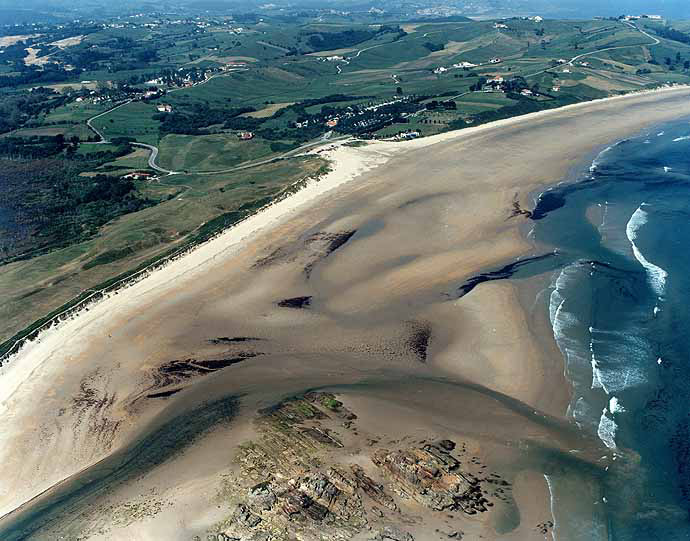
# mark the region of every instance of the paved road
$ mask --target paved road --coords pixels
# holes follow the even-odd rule
[[[568,62],[569,66],[574,64],[572,63],[580,59],[600,52],[633,47],[638,47],[648,45],[658,45],[660,42],[660,40],[652,36],[635,25],[627,22],[623,23],[632,28],[636,30],[645,36],[653,40],[653,43],[632,45],[620,46],[613,47],[602,49],[595,51],[582,54],[575,57]]]
[[[101,132],[93,126],[92,122],[97,119],[121,107],[130,103],[135,100],[130,99],[111,108],[90,118],[86,122],[88,128],[92,130],[100,139],[99,141],[95,142],[89,142],[92,144],[105,144],[110,143]]]
[[[344,141],[352,136],[346,135],[331,138],[333,132],[329,131],[316,140],[307,143],[297,148],[282,154],[261,160],[238,165],[228,169],[215,171],[197,172],[193,174],[205,175],[229,173],[248,169],[285,159],[301,156],[306,151],[314,147],[330,142]]]
[[[170,175],[175,174],[179,174],[182,172],[169,170],[162,167],[156,164],[156,159],[160,150],[155,146],[143,143],[133,142],[132,145],[147,149],[150,151],[148,162],[149,167],[159,172],[164,173]]]
[[[192,171],[188,172],[191,174],[207,175],[229,173],[248,169],[280,160],[298,156],[306,150],[324,143],[330,140],[333,132],[329,131],[324,134],[318,139],[300,146],[297,148],[280,155],[275,156],[262,160],[246,163],[230,168],[222,170],[198,172]],[[173,175],[186,173],[186,171],[178,171],[170,170],[160,166],[156,162],[159,152],[158,147],[149,144],[137,142],[133,142],[132,145],[149,150],[148,166],[155,171],[168,175]],[[98,129],[93,126],[92,122],[97,119],[109,113],[134,101],[130,99],[90,118],[86,122],[87,126],[101,139],[96,142],[89,142],[89,144],[105,144],[110,142]],[[225,76],[231,73],[222,73],[213,76],[201,82],[195,84],[194,86],[199,86],[208,82],[215,77]],[[346,139],[350,136],[342,136],[332,140],[335,141]],[[181,87],[167,91],[170,92],[190,87]],[[189,186],[180,185],[189,188]]]

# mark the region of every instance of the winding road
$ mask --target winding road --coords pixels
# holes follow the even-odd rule
[[[297,148],[279,155],[257,161],[245,162],[231,168],[221,170],[205,171],[177,171],[164,168],[157,163],[157,159],[159,154],[159,148],[153,145],[139,142],[132,142],[131,145],[149,150],[148,165],[151,169],[166,175],[175,175],[187,173],[191,174],[206,175],[230,173],[244,170],[281,160],[300,156],[303,152],[321,144],[331,141],[340,141],[348,138],[350,136],[342,136],[331,139],[332,131],[325,133],[316,140],[303,144]],[[93,126],[92,122],[97,119],[117,109],[134,101],[130,99],[90,118],[86,122],[87,126],[101,139],[98,141],[86,143],[89,144],[106,144],[110,142],[98,129]],[[192,187],[184,186],[190,189]]]
[[[572,66],[574,62],[582,58],[608,51],[615,50],[656,45],[660,43],[659,39],[652,36],[638,27],[638,26],[628,22],[623,22],[628,26],[636,30],[645,36],[653,40],[653,43],[648,43],[629,45],[617,46],[599,49],[578,55],[572,58],[567,62],[564,65]],[[546,72],[554,68],[553,67],[549,67],[540,71],[523,76],[526,77],[532,77]]]
[[[176,174],[180,174],[180,171],[174,171],[166,169],[156,164],[156,159],[158,155],[159,151],[158,147],[151,145],[137,142],[133,142],[131,145],[147,149],[151,152],[150,153],[148,159],[148,166],[156,171],[170,175]]]
[[[97,119],[117,109],[134,101],[133,99],[129,99],[109,109],[90,118],[86,122],[88,128],[92,130],[100,139],[99,141],[95,142],[88,142],[91,144],[105,144],[110,143],[105,137],[98,129],[93,126],[92,122]]]

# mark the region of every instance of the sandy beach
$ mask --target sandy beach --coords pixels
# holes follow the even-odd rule
[[[344,445],[318,455],[324,464],[358,464],[383,487],[388,482],[373,465],[372,456],[396,446],[419,446],[428,441],[454,440],[468,455],[461,460],[477,477],[490,470],[512,486],[512,493],[477,515],[449,517],[417,507],[420,502],[397,504],[414,519],[406,527],[415,540],[439,539],[438,531],[461,528],[469,539],[544,539],[543,525],[553,520],[544,474],[575,459],[594,468],[605,467],[605,451],[595,435],[582,433],[565,417],[570,394],[563,372],[563,361],[551,337],[526,308],[520,283],[510,280],[485,282],[463,296],[458,289],[473,277],[544,250],[527,240],[528,217],[512,215],[515,201],[530,209],[530,195],[562,180],[599,148],[663,121],[690,115],[690,87],[669,89],[585,103],[408,142],[375,142],[362,147],[334,144],[320,152],[334,162],[331,172],[299,191],[39,336],[0,367],[0,530],[6,538],[171,539],[188,540],[223,530],[237,497],[223,498],[224,482],[238,472],[236,457],[242,445],[259,437],[258,411],[313,389],[331,393],[357,416],[356,429],[334,428]],[[234,407],[226,422],[214,422],[208,405],[232,398]],[[367,521],[376,530],[401,515],[386,512]],[[140,453],[142,441],[152,454],[135,467],[122,458]],[[161,437],[185,437],[185,444],[164,446],[153,456]],[[7,536],[20,522],[27,536]],[[351,539],[370,539],[366,533],[349,534]],[[209,419],[197,432],[194,422]]]

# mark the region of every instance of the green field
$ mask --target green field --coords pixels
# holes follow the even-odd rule
[[[102,166],[103,169],[115,167],[125,169],[148,169],[148,162],[149,150],[142,148],[136,148],[133,152],[127,155],[118,158]]]
[[[84,124],[70,124],[66,125],[46,125],[38,127],[24,128],[5,134],[0,134],[0,137],[7,136],[25,137],[38,136],[49,136],[53,137],[57,135],[61,135],[68,139],[75,137],[83,141],[88,140],[92,133]]]
[[[86,101],[82,102],[72,102],[55,109],[41,118],[44,123],[83,123],[91,117],[96,115],[108,109],[111,105],[101,104],[96,104]]]
[[[270,146],[264,141],[256,139],[247,141],[241,141],[236,134],[221,134],[197,136],[191,136],[170,134],[161,139],[159,147],[159,162],[163,167],[178,171],[215,171],[227,169],[244,162],[268,156],[271,152]]]
[[[157,144],[159,138],[158,127],[160,122],[152,118],[156,112],[155,105],[142,102],[133,102],[117,109],[106,115],[95,120],[93,124],[108,140],[117,137],[128,137],[133,138],[140,142],[152,144]]]

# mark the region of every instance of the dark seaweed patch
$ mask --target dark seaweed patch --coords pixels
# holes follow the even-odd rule
[[[429,344],[431,339],[431,326],[425,322],[412,321],[407,323],[407,324],[410,329],[410,333],[406,341],[406,347],[422,362],[426,362]]]
[[[215,371],[241,362],[249,358],[256,356],[260,354],[254,353],[245,353],[238,357],[218,359],[198,361],[195,362],[195,364],[204,368],[208,370]]]
[[[300,296],[298,297],[290,298],[279,301],[277,304],[280,307],[299,309],[308,308],[311,304],[312,296]]]
[[[332,233],[323,231],[314,233],[304,238],[298,239],[276,249],[268,255],[256,261],[252,267],[260,268],[274,264],[286,263],[301,260],[305,262],[304,271],[308,279],[314,266],[347,243],[357,231],[355,230]]]
[[[341,233],[334,234],[329,237],[329,243],[327,249],[327,255],[335,251],[341,247],[349,241],[356,232],[355,230]]]
[[[318,233],[311,236],[307,241],[308,244],[318,243],[326,245],[320,250],[318,250],[312,259],[303,269],[308,279],[316,264],[323,260],[343,246],[349,241],[356,232],[355,230],[337,233]]]
[[[157,388],[166,387],[172,384],[179,383],[196,376],[204,376],[261,354],[252,352],[240,352],[231,357],[203,360],[191,359],[170,361],[160,366],[154,374],[154,383],[153,388]]]
[[[181,391],[183,389],[181,388],[178,388],[174,389],[153,393],[147,395],[147,398],[165,398],[173,395]]]
[[[535,263],[544,261],[557,255],[557,253],[551,253],[545,254],[513,262],[497,270],[484,273],[474,276],[469,279],[457,289],[456,299],[471,292],[475,287],[484,282],[507,279],[513,276],[521,268]]]
[[[207,340],[213,344],[221,344],[236,343],[254,341],[259,341],[263,340],[262,338],[250,337],[245,337],[242,336],[238,337],[219,337]]]
[[[533,217],[533,212],[522,208],[520,203],[518,199],[518,195],[516,194],[513,201],[512,210],[509,219],[518,216],[524,216],[529,219]]]

